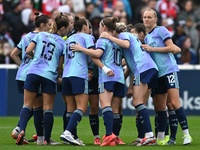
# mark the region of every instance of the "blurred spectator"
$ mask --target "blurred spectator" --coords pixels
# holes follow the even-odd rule
[[[23,8],[25,9],[28,8],[33,9],[34,7],[33,8],[33,4],[32,0],[25,0],[23,4]]]
[[[121,12],[118,10],[114,10],[112,14],[113,17],[117,17],[120,18],[121,16]]]
[[[85,17],[85,7],[84,0],[72,0],[73,8],[74,13],[77,13],[75,14],[79,13],[79,16],[82,12],[83,13]]]
[[[160,27],[162,18],[160,14],[160,13],[157,12],[156,8],[157,0],[148,0],[147,5],[148,7],[156,11],[158,20],[157,21],[157,25],[159,25]]]
[[[3,0],[0,0],[0,22],[3,18],[4,12],[3,4]]]
[[[12,0],[11,7],[12,5],[12,10],[9,12],[5,14],[5,18],[4,18],[7,23],[8,21],[9,27],[10,25],[10,30],[11,36],[16,46],[19,42],[20,42],[22,34],[25,33],[25,27],[22,22],[21,15],[22,6],[20,2],[18,0],[14,0],[13,2]]]
[[[93,11],[94,7],[93,3],[87,3],[86,6],[86,17],[87,19],[90,18],[91,15]]]
[[[66,5],[68,5],[70,9],[70,14],[73,16],[75,16],[73,5],[72,0],[67,0],[66,3]]]
[[[127,25],[128,22],[127,15],[125,11],[121,12],[118,10],[114,10],[113,15],[112,13],[112,17],[117,17],[119,22],[123,22]]]
[[[169,31],[171,34],[171,36],[173,36],[175,31],[174,30],[174,22],[172,18],[164,18],[163,20],[162,18],[161,25],[161,26],[165,26]]]
[[[60,13],[59,12],[58,9],[54,9],[51,11],[50,18],[53,20],[51,21],[55,21],[56,16]]]
[[[27,33],[34,30],[35,29],[34,20],[34,16],[32,12],[32,9],[30,8],[25,8],[27,9],[23,9],[21,14],[22,16],[22,21],[24,25],[26,28],[26,33]]]
[[[191,48],[191,39],[187,36],[186,35],[183,39],[182,45],[181,48],[181,53],[176,54],[174,55],[177,62],[177,64],[198,64],[198,57],[195,52],[193,48]]]
[[[135,23],[133,24],[139,23],[143,23],[143,15],[146,10],[150,8],[146,5],[142,7],[141,8],[138,15],[137,16],[135,20]]]
[[[6,14],[6,13],[11,11],[12,10],[12,6],[10,5],[16,0],[10,1],[12,0],[3,0],[3,6],[4,14]]]
[[[117,0],[103,0],[101,4],[99,6],[100,12],[104,13],[104,16],[111,16],[111,14],[112,14],[116,4]]]
[[[93,4],[97,7],[102,3],[102,0],[92,0]]]
[[[186,35],[184,31],[184,29],[186,22],[183,20],[179,21],[178,20],[175,24],[175,32],[173,36],[172,35],[172,40],[174,44],[175,44],[181,48],[182,42],[181,37],[184,37]]]
[[[129,0],[130,6],[131,6],[132,14],[132,22],[133,24],[137,23],[136,20],[137,16],[141,14],[140,13],[141,7],[143,7],[147,5],[144,1],[140,0]]]
[[[101,14],[98,8],[94,8],[92,13],[89,19],[89,20],[92,25],[93,33],[94,38],[95,36],[95,40],[97,40],[99,37],[99,24],[101,20],[102,19]]]
[[[188,17],[186,21],[186,23],[185,30],[184,30],[187,36],[189,36],[191,40],[191,46],[195,51],[197,53],[199,46],[199,37],[197,29],[196,29],[194,24],[193,19],[192,17]]]
[[[13,48],[8,41],[6,41],[1,45],[0,50],[0,64],[14,64],[14,62],[11,58],[10,55],[13,49]]]
[[[60,0],[42,0],[42,13],[46,15],[49,15],[50,16],[51,11],[54,9],[58,9],[58,8],[60,5]]]
[[[8,41],[12,47],[15,47],[15,45],[13,41],[10,36],[10,35],[8,31],[8,27],[9,27],[7,22],[5,22],[1,21],[0,24],[0,45],[6,41]]]
[[[32,14],[34,17],[34,13],[39,11],[37,10],[35,10],[34,7],[34,2],[31,0],[24,0],[23,7],[23,9],[30,8],[28,9],[32,9]]]
[[[120,17],[119,20],[119,22],[123,22],[126,26],[128,23],[127,17]]]
[[[61,12],[70,13],[70,8],[67,4],[67,0],[64,4],[58,7],[58,11]],[[52,12],[51,13],[52,15]]]
[[[173,2],[178,6],[179,10],[179,12],[183,10],[184,9],[182,5],[185,0],[170,0]]]
[[[156,9],[158,13],[160,13],[162,18],[173,18],[175,20],[177,18],[177,14],[179,11],[179,9],[177,5],[171,0],[160,0],[157,2]]]
[[[194,21],[195,24],[198,23],[196,24],[200,23],[200,16],[199,14],[195,12],[194,8],[194,4],[192,0],[187,0],[184,4],[184,10],[180,12],[177,19],[179,20],[177,21],[181,20],[185,20],[189,17],[192,17]]]
[[[128,0],[118,0],[116,3],[115,8],[116,10],[120,10],[121,12],[124,11],[125,11],[127,15],[127,19],[130,21],[132,21],[132,15],[131,10],[132,12],[130,4]]]
[[[120,5],[117,6],[116,9],[113,10],[112,16],[114,17],[118,17],[119,21],[120,22],[124,22],[126,25],[128,22],[128,17],[126,11],[124,11],[123,1],[122,3],[122,1],[118,1]]]

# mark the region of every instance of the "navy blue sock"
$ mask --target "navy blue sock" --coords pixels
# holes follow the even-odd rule
[[[120,115],[120,120],[119,131],[118,132],[120,133],[123,121],[123,115]]]
[[[169,119],[170,129],[171,133],[170,138],[171,139],[175,141],[176,140],[176,136],[178,127],[178,120],[176,114],[174,110],[170,111],[169,112]]]
[[[36,129],[37,135],[38,136],[43,136],[44,135],[43,130],[43,119],[44,121],[43,112],[43,107],[39,107],[41,108],[36,108],[32,111],[34,111],[34,124]]]
[[[47,143],[50,143],[51,132],[53,127],[54,118],[53,117],[53,110],[47,110],[45,111],[44,112],[44,123],[45,137],[45,141],[47,141]]]
[[[157,138],[158,130],[158,114],[156,112],[154,121],[155,129],[155,135]]]
[[[152,130],[150,120],[148,111],[145,106],[144,104],[140,104],[136,106],[135,107],[138,114],[138,118],[146,134],[148,132],[152,132]]]
[[[169,135],[169,117],[167,117],[166,129],[165,130],[165,135]]]
[[[119,136],[119,132],[120,120],[120,115],[118,114],[113,114],[113,133],[117,136]]]
[[[66,116],[67,114],[67,107],[65,107],[65,110],[63,114],[63,130],[65,130],[67,126]]]
[[[24,133],[28,122],[30,118],[30,114],[31,110],[30,107],[26,106],[24,106],[21,111],[20,114],[20,133],[23,129],[24,131]]]
[[[167,115],[166,110],[164,111],[158,111],[158,122],[157,120],[158,124],[158,132],[165,132],[166,128],[167,120]]]
[[[145,135],[145,132],[143,128],[141,123],[137,117],[136,120],[136,125],[138,133],[138,138],[142,138],[143,139]]]
[[[34,113],[33,109],[31,109],[30,116],[29,120],[34,114]]]
[[[106,130],[106,136],[108,136],[112,134],[113,128],[113,112],[111,107],[109,106],[108,106],[104,108],[103,107],[102,111],[104,123]]]
[[[65,123],[66,127],[64,130],[66,129],[69,123],[71,117],[73,113],[69,112],[66,113],[66,119],[65,117],[66,121],[65,119],[66,123],[65,121],[66,125]],[[74,137],[76,140],[78,138],[77,133],[77,129],[76,128],[72,131],[71,132],[71,133]]]
[[[185,112],[181,106],[179,109],[175,110],[179,123],[182,129],[183,130],[188,129],[188,125],[186,116]]]
[[[69,112],[67,112],[65,117],[66,123],[65,121],[66,125],[65,123],[66,126],[64,130],[66,130],[67,127],[69,123],[71,117],[73,113]]]
[[[99,135],[99,119],[98,114],[92,115],[90,113],[89,117],[90,125],[94,136],[97,135]]]
[[[20,126],[20,118],[17,125],[19,128]]]
[[[67,128],[65,129],[69,131],[73,134],[74,134],[73,131],[76,131],[76,128],[78,124],[81,120],[83,115],[83,111],[79,109],[76,109],[72,115],[69,122]],[[76,140],[75,134],[74,137]]]
[[[30,115],[28,120],[31,120],[29,119],[33,116],[34,112],[33,109],[31,109]],[[20,118],[17,125],[19,128],[20,126]]]

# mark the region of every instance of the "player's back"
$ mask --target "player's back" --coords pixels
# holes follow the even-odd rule
[[[66,49],[64,52],[64,66],[63,77],[73,77],[71,76],[83,78],[88,80],[88,67],[87,60],[88,56],[85,53],[81,52],[72,52],[71,47],[71,45],[79,43],[81,46],[88,49],[93,48],[95,47],[94,42],[94,37],[88,34],[84,33],[78,33],[71,35],[66,41]]]
[[[49,79],[55,82],[56,82],[57,69],[59,65],[59,59],[62,54],[64,49],[66,49],[65,46],[64,42],[65,42],[60,35],[46,32],[41,32],[31,41],[33,42],[37,45],[36,46],[34,50],[34,57],[29,70],[28,72],[29,74],[31,73],[36,74]]]

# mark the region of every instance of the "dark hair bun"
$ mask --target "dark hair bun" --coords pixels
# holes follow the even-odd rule
[[[76,15],[74,19],[75,21],[76,23],[79,19],[78,15],[77,17]]]
[[[119,20],[118,19],[117,17],[112,17],[112,22],[115,23]]]
[[[37,16],[39,15],[39,12],[37,12],[33,13]]]

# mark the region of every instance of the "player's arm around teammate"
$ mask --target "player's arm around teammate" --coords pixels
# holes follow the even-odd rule
[[[141,43],[139,39],[137,37],[130,33],[126,32],[126,27],[123,23],[119,24],[120,25],[116,28],[115,33],[118,38],[112,37],[103,33],[101,36],[109,39],[116,43],[120,46],[123,47],[123,54],[127,64],[129,68],[135,77],[133,87],[133,100],[132,102],[134,106],[135,107],[140,119],[141,125],[144,129],[146,134],[145,138],[141,141],[140,145],[148,145],[156,142],[156,140],[154,137],[152,130],[148,112],[144,104],[145,99],[149,96],[151,89],[151,88],[156,87],[156,82],[158,71],[157,72],[157,67],[147,52],[144,51],[141,47]]]

